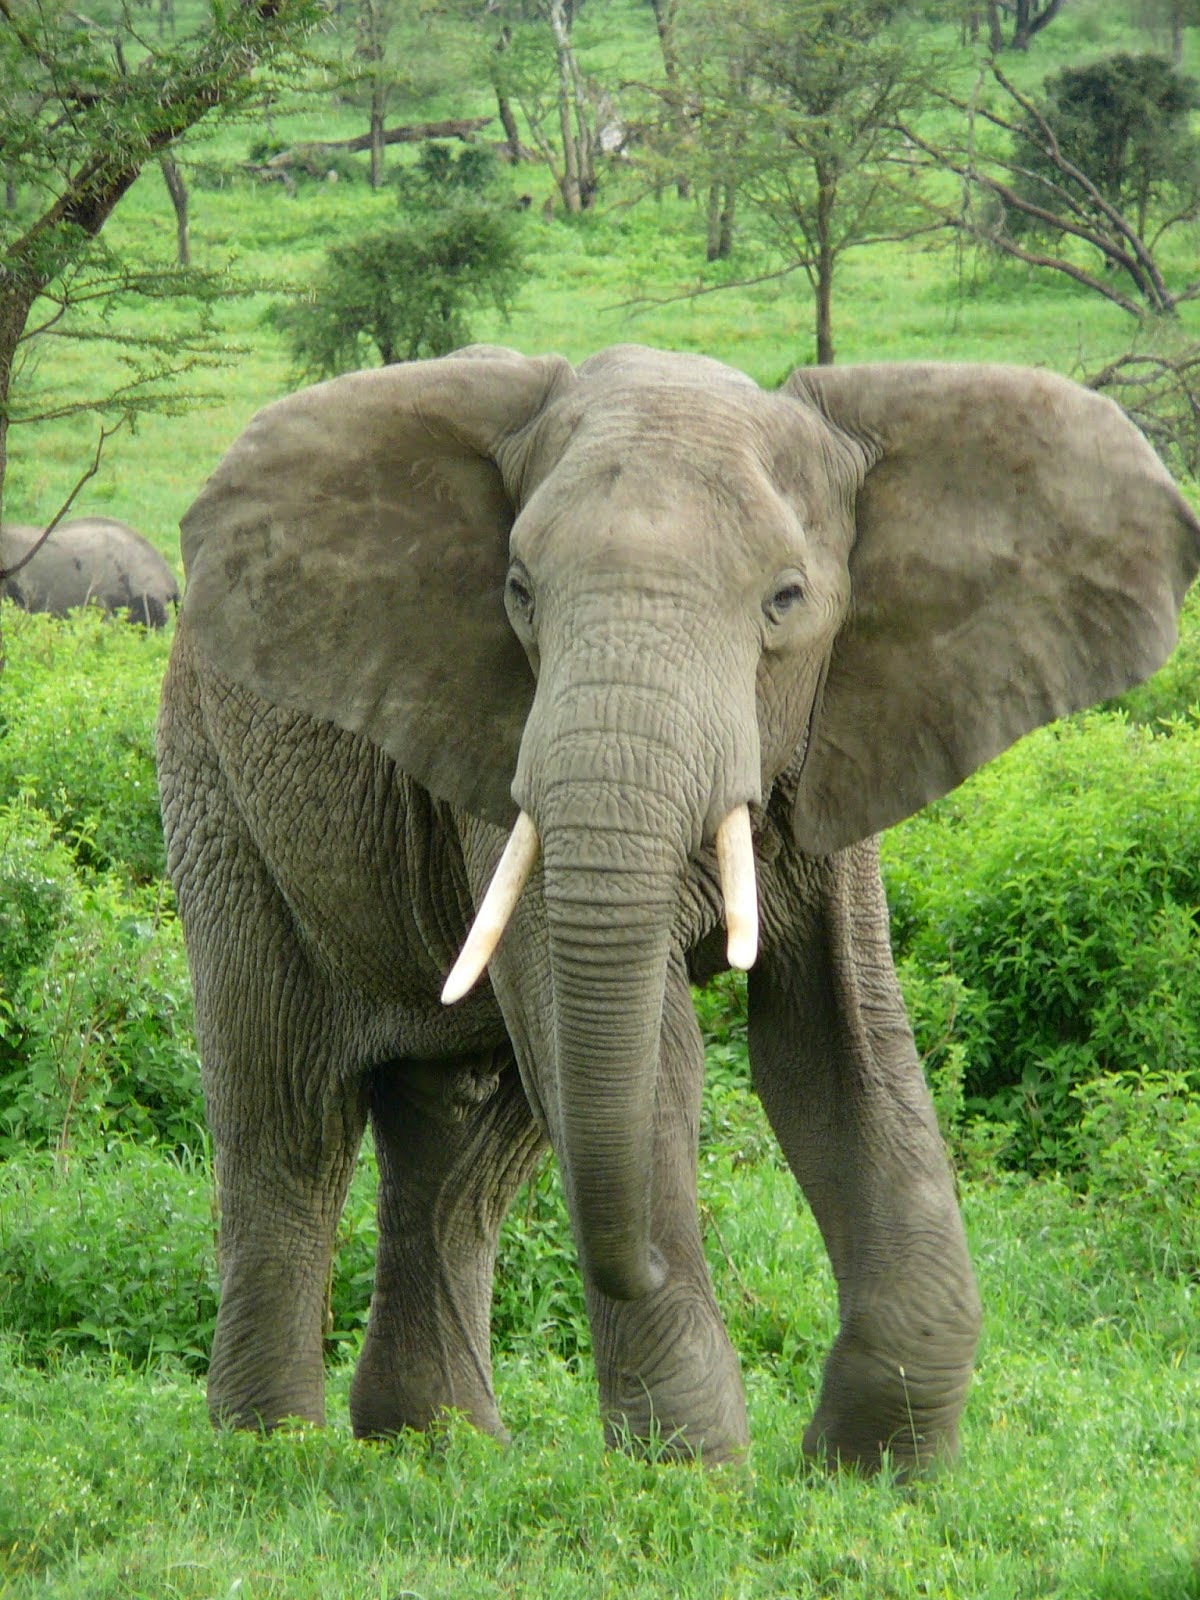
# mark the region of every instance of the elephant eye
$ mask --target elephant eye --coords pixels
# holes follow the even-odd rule
[[[506,583],[506,601],[511,615],[527,623],[532,620],[534,608],[534,598],[531,586],[527,577],[522,570],[514,570],[509,573]]]
[[[779,585],[770,595],[764,603],[764,612],[770,621],[777,622],[790,610],[804,599],[805,593],[804,586],[798,581],[793,579]]]

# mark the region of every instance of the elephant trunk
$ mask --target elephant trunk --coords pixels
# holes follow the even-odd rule
[[[651,1238],[654,1120],[664,993],[680,879],[679,862],[667,860],[660,839],[641,839],[638,867],[599,869],[587,861],[596,851],[596,838],[553,827],[546,836],[545,892],[554,998],[557,1071],[557,1144],[583,1269],[599,1290],[619,1300],[635,1299],[660,1287],[665,1272]]]

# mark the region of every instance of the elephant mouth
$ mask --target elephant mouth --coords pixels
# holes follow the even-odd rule
[[[524,810],[519,815],[461,951],[442,989],[442,1004],[453,1005],[471,991],[487,967],[537,861],[540,847],[536,826]],[[758,942],[758,903],[751,820],[747,803],[733,807],[721,823],[714,838],[725,912],[729,966],[748,971],[756,961]]]

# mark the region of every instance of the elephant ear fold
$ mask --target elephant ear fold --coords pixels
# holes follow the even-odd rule
[[[352,374],[302,391],[259,412],[234,444],[182,522],[182,549],[187,582],[182,616],[195,646],[218,671],[272,702],[369,737],[434,794],[505,825],[517,814],[508,793],[534,684],[527,660],[506,619],[503,597],[514,503],[498,461],[520,472],[522,439],[552,396],[574,380],[571,367],[559,357],[531,359],[500,349],[482,348],[463,355]]]
[[[792,375],[785,391],[816,408],[864,452],[869,465],[856,503],[848,617],[833,646],[798,785],[794,814],[796,841],[808,853],[827,853],[896,822],[948,791],[1028,730],[1118,693],[1154,672],[1175,645],[1178,608],[1200,562],[1200,525],[1145,439],[1110,401],[1042,370],[983,366],[909,365],[802,370]]]

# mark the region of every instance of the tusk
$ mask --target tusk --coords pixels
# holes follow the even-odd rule
[[[743,803],[726,816],[716,834],[716,849],[719,875],[724,898],[727,935],[727,958],[731,967],[749,971],[755,962],[758,946],[758,900],[751,828],[748,806]]]
[[[513,829],[459,956],[444,985],[441,996],[443,1004],[451,1005],[466,995],[480,978],[492,956],[537,860],[539,844],[535,825],[525,812],[521,812]]]

